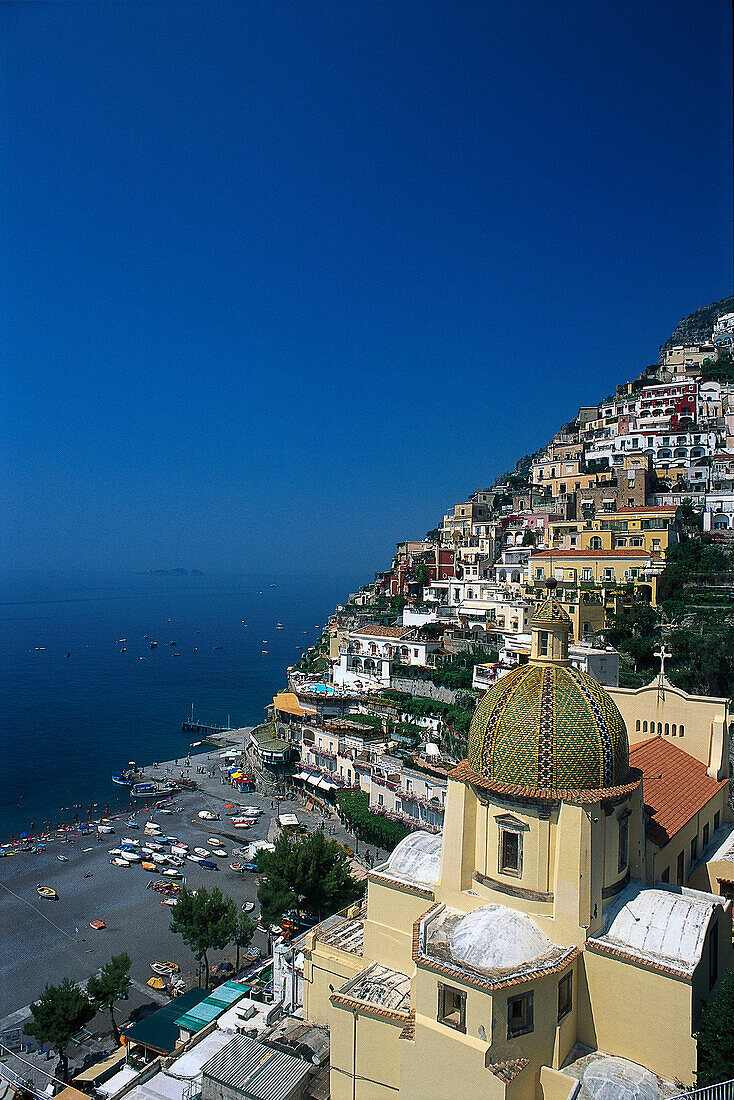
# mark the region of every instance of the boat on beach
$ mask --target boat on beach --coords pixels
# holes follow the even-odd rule
[[[202,847],[194,847],[194,853],[198,856],[205,858],[210,854],[208,850]]]
[[[153,862],[144,859],[141,863],[142,868],[146,871],[151,872],[157,872],[158,870],[157,865]]]
[[[68,862],[69,860],[67,856],[58,853],[57,857],[56,857],[58,861],[63,862]]]
[[[47,900],[58,900],[58,895],[55,889],[47,886],[37,885],[36,889],[39,896],[40,897]]]
[[[101,920],[92,920],[88,922],[90,927],[96,930],[103,930],[106,926],[105,922]]]
[[[174,785],[165,782],[149,781],[133,783],[130,789],[130,797],[135,798],[158,797],[175,793],[177,789]]]

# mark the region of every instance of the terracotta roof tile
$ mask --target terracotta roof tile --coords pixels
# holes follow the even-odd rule
[[[356,628],[350,632],[356,635],[362,635],[401,639],[411,632],[412,628],[408,627],[384,626],[377,624],[368,624]]]
[[[710,801],[720,790],[728,786],[728,779],[717,781],[706,774],[706,766],[674,744],[657,735],[630,748],[630,764],[642,771],[644,802],[650,816],[648,835],[658,847],[662,847]]]
[[[529,1059],[525,1058],[518,1058],[511,1060],[490,1064],[487,1068],[497,1077],[508,1085],[529,1063]]]

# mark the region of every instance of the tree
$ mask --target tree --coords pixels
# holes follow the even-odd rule
[[[731,1079],[734,1075],[734,973],[729,972],[724,977],[716,997],[704,1007],[699,1029],[695,1036],[698,1044],[698,1058],[697,1087],[700,1088]]]
[[[203,886],[194,892],[185,888],[179,893],[169,930],[181,936],[198,961],[203,961],[205,969],[205,988],[209,986],[209,969],[208,950],[222,949],[232,940],[238,911],[232,899],[223,897],[220,890],[215,887],[210,893]]]
[[[246,913],[240,912],[236,918],[233,932],[232,939],[236,946],[236,961],[235,968],[239,971],[240,951],[248,948],[252,940],[257,926],[253,921]]]
[[[525,546],[530,546],[534,547],[536,544],[536,536],[534,532],[530,529],[526,529],[523,534],[522,545]]]
[[[68,1079],[68,1059],[66,1053],[66,1047],[75,1033],[95,1016],[95,1011],[86,994],[71,979],[65,978],[59,986],[47,985],[39,1000],[29,1007],[34,1019],[25,1025],[25,1032],[42,1042],[48,1043],[57,1051],[60,1061],[59,1073],[63,1080]]]
[[[127,953],[123,952],[110,960],[98,973],[91,976],[87,983],[87,994],[91,998],[96,1011],[109,1010],[115,1042],[119,1044],[120,1036],[114,1014],[114,1005],[116,1000],[127,995],[130,985],[130,975],[131,959]]]
[[[425,586],[427,582],[427,573],[426,564],[420,561],[415,571],[415,581],[419,584]]]
[[[274,852],[258,851],[258,870],[263,877],[258,892],[263,924],[269,924],[293,908],[310,910],[318,921],[360,897],[363,887],[352,878],[348,859],[342,847],[335,840],[327,840],[320,829],[303,838],[298,838],[283,832],[277,840]]]

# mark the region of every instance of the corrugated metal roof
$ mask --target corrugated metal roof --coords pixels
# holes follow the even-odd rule
[[[286,1100],[297,1084],[310,1074],[310,1066],[303,1060],[269,1047],[245,1035],[237,1035],[224,1048],[203,1066],[202,1074],[238,1091],[251,1100]]]

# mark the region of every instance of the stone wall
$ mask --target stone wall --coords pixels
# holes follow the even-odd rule
[[[451,704],[456,703],[459,695],[466,694],[443,686],[435,685],[432,681],[398,677],[391,677],[390,687],[395,690],[418,697],[432,699]]]

